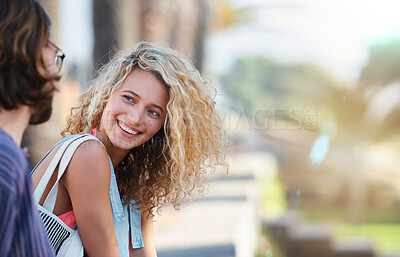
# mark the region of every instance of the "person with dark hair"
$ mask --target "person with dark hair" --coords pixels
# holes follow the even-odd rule
[[[0,213],[0,256],[54,256],[54,253],[46,235],[33,199],[32,183],[29,175],[30,167],[25,155],[20,146],[24,132],[29,124],[39,124],[47,121],[50,117],[52,109],[51,104],[53,95],[56,90],[55,82],[60,79],[59,71],[62,65],[64,55],[59,48],[55,46],[50,29],[51,22],[43,7],[35,0],[1,0],[0,5],[0,201],[2,209]]]

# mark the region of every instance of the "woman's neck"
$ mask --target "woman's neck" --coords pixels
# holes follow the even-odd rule
[[[121,163],[122,161],[129,152],[125,150],[114,147],[114,146],[106,135],[102,135],[105,134],[100,132],[102,131],[97,130],[94,132],[93,130],[93,134],[97,134],[95,136],[102,142],[106,149],[107,153],[109,156],[112,162],[114,168],[119,165],[120,161]]]

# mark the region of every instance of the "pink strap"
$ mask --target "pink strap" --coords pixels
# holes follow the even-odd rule
[[[93,136],[97,137],[96,134],[97,130],[96,132],[96,128],[93,128],[92,130]]]

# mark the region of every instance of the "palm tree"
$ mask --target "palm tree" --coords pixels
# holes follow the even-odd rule
[[[93,62],[96,69],[103,63],[107,63],[110,58],[110,52],[117,37],[115,20],[114,16],[115,10],[115,5],[113,1],[103,0],[93,0],[93,19],[94,39]]]

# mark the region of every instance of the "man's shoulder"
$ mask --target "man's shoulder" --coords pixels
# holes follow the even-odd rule
[[[27,165],[27,161],[21,149],[8,137],[4,133],[0,133],[0,187],[6,192],[12,194],[16,189],[18,184],[24,184],[24,180],[26,179],[28,166]]]
[[[14,172],[17,170],[21,170],[25,172],[28,167],[27,166],[27,161],[25,156],[22,150],[15,146],[9,144],[1,143],[0,144],[0,170],[6,170],[10,172]]]
[[[7,159],[6,157],[12,158],[20,160],[21,159],[25,159],[25,158],[22,151],[6,133],[0,130],[0,154],[3,158],[4,159],[0,159],[0,161],[3,161]]]

